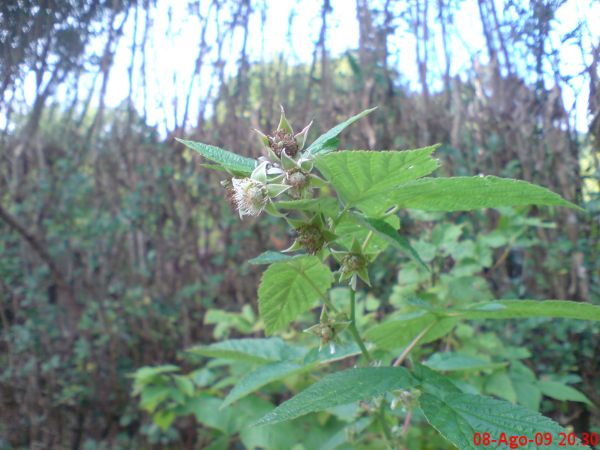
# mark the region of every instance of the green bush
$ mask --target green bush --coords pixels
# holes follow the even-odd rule
[[[212,358],[202,369],[180,376],[176,365],[137,370],[134,392],[166,440],[176,417],[191,415],[204,426],[200,440],[222,449],[238,438],[248,448],[337,448],[347,446],[375,448],[440,448],[446,440],[460,449],[477,448],[482,434],[501,441],[525,436],[529,439],[546,439],[549,448],[559,448],[560,437],[570,432],[538,413],[543,397],[592,405],[590,399],[570,385],[579,380],[527,366],[531,353],[521,345],[511,345],[491,322],[495,320],[553,318],[600,321],[600,306],[562,300],[524,300],[516,282],[514,299],[495,300],[482,274],[497,269],[493,252],[501,250],[500,259],[507,258],[511,249],[533,247],[537,242],[530,230],[553,225],[526,215],[526,205],[541,205],[579,208],[550,191],[522,181],[493,177],[424,178],[439,166],[432,156],[436,146],[406,151],[337,151],[341,131],[373,110],[367,110],[330,130],[304,149],[308,128],[295,135],[283,112],[276,132],[271,136],[258,133],[266,155],[257,161],[205,144],[181,141],[214,163],[213,167],[229,175],[223,183],[241,216],[265,213],[283,219],[296,235],[295,243],[284,252],[267,251],[249,262],[266,266],[258,291],[260,323],[268,336],[280,332],[283,337],[229,339],[187,350],[189,362],[199,364],[198,357]],[[470,211],[485,208],[500,208],[500,220],[493,231],[479,235],[469,222],[447,223],[439,212]],[[374,262],[382,253],[389,256],[390,249],[406,256],[398,272],[398,281],[387,299],[376,298],[377,280],[386,276],[385,269]],[[221,338],[228,329],[245,330],[240,320],[243,315],[221,314],[216,331]],[[412,242],[403,229],[398,211],[412,210],[401,219],[429,224]],[[592,443],[589,435],[581,435],[576,448]],[[312,325],[312,308],[320,307],[319,322]],[[294,323],[311,324],[300,334]],[[357,287],[375,285],[371,293]],[[279,404],[275,409],[265,396]]]

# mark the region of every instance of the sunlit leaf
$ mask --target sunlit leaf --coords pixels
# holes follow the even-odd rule
[[[254,258],[248,260],[248,264],[253,265],[261,265],[270,264],[283,261],[288,260],[293,257],[284,253],[273,251],[267,251]]]
[[[560,206],[581,209],[577,206],[565,200],[559,195],[545,188],[520,180],[501,178],[490,176],[478,177],[425,178],[407,183],[389,193],[387,197],[390,202],[401,207],[431,211],[464,211],[485,208],[492,208],[506,206],[541,205],[550,206]]]
[[[438,168],[438,162],[430,156],[438,146],[432,146],[420,149],[401,151],[343,151],[332,153],[316,159],[315,165],[327,180],[332,184],[342,201],[348,206],[356,206],[370,216],[380,215],[394,203],[389,194],[391,190],[403,184],[429,174]]]
[[[371,108],[351,117],[345,121],[337,125],[319,137],[307,148],[307,152],[314,154],[324,154],[335,150],[339,144],[339,139],[336,137],[346,128],[375,110],[377,108]]]
[[[177,140],[189,148],[199,153],[205,158],[217,163],[224,168],[236,173],[250,175],[256,166],[256,160],[242,156],[215,146],[208,145],[203,143],[190,141],[177,138]]]

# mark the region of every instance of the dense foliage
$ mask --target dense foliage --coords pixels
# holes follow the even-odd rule
[[[211,143],[254,161],[261,151],[250,130],[257,127],[271,134],[278,124],[280,102],[297,124],[315,120],[307,135],[306,147],[347,116],[377,104],[379,108],[338,134],[340,149],[407,149],[442,143],[431,155],[440,160],[437,176],[470,177],[479,175],[521,179],[545,187],[584,209],[521,206],[448,213],[402,208],[388,225],[364,219],[359,209],[338,225],[340,235],[358,224],[378,234],[369,241],[379,255],[368,267],[369,288],[357,277],[355,323],[375,360],[384,360],[437,320],[438,310],[458,311],[491,299],[514,299],[510,306],[519,319],[464,318],[432,326],[405,361],[421,362],[429,375],[411,374],[410,384],[438,372],[469,393],[491,396],[541,413],[578,434],[600,431],[600,358],[600,328],[597,322],[527,316],[536,313],[534,299],[565,299],[596,306],[600,297],[599,194],[600,85],[598,35],[584,1],[572,30],[563,14],[574,2],[477,1],[483,44],[460,41],[459,10],[470,1],[351,2],[358,25],[357,44],[331,53],[343,2],[318,1],[316,15],[308,26],[299,20],[312,2],[299,2],[288,13],[289,39],[273,40],[275,30],[262,20],[275,14],[274,2],[240,0],[173,2],[139,2],[84,0],[44,2],[8,0],[0,8],[0,448],[84,449],[270,447],[336,448],[346,443],[384,445],[372,401],[332,408],[269,427],[248,426],[328,374],[366,365],[345,318],[335,326],[341,339],[332,358],[327,341],[319,353],[320,309],[307,310],[286,326],[275,315],[269,326],[279,335],[265,338],[257,296],[265,261],[292,245],[299,236],[284,221],[267,215],[239,218],[222,193],[226,173],[207,170],[203,159],[174,138]],[[445,448],[449,445],[414,407],[406,434],[402,430],[407,411],[423,399],[399,397],[385,416],[393,434],[420,448]],[[351,162],[332,157],[313,169],[313,174],[341,174],[339,187],[345,198],[369,206],[342,178]],[[348,306],[352,273],[340,284],[336,274],[328,300],[341,311]],[[589,117],[567,102],[574,90],[589,104]],[[262,40],[282,44],[275,57],[258,52]],[[180,37],[195,49],[173,64]],[[295,57],[303,39],[315,48],[309,59]],[[315,273],[321,262],[302,259],[297,263]],[[458,41],[474,58],[460,64]],[[290,275],[288,258],[271,271]],[[557,304],[553,314],[578,314]],[[419,188],[431,188],[430,181],[413,180]],[[334,248],[353,249],[351,238]],[[330,259],[327,269],[335,271],[339,264]],[[414,40],[416,55],[404,47]],[[311,227],[328,225],[317,217]],[[324,288],[330,276],[320,270]],[[400,200],[411,207],[412,194]],[[328,199],[322,208],[338,207]]]
[[[246,447],[287,448],[308,442],[280,425],[264,430],[263,426],[285,423],[313,412],[328,411],[319,421],[322,434],[317,445],[333,449],[348,443],[376,448],[420,448],[428,442],[408,433],[411,423],[427,423],[459,449],[477,448],[477,436],[484,433],[514,446],[517,439],[544,439],[548,448],[560,448],[560,439],[574,434],[534,412],[539,411],[542,394],[555,399],[592,403],[584,394],[556,379],[540,379],[521,360],[530,356],[526,349],[503,346],[494,332],[486,334],[493,346],[472,345],[482,339],[464,320],[550,317],[600,321],[600,307],[575,302],[514,300],[480,302],[492,295],[485,293],[485,284],[474,286],[472,297],[467,290],[447,291],[443,297],[427,296],[414,284],[405,287],[382,322],[357,318],[357,309],[364,311],[366,306],[356,302],[357,279],[370,286],[369,267],[388,245],[412,257],[415,277],[432,275],[429,267],[401,232],[397,212],[402,207],[427,211],[464,211],[487,207],[538,205],[577,207],[545,189],[524,182],[492,177],[423,178],[439,166],[432,157],[435,147],[400,152],[337,151],[339,132],[373,110],[368,110],[329,130],[304,150],[307,128],[295,135],[283,112],[277,129],[271,137],[259,132],[266,156],[255,161],[209,145],[182,140],[232,177],[223,182],[240,216],[267,213],[284,219],[297,235],[294,244],[282,253],[269,251],[249,261],[254,264],[267,264],[258,291],[260,318],[267,334],[288,330],[290,323],[320,303],[319,322],[303,330],[320,338],[318,349],[308,339],[302,347],[277,339],[233,339],[190,349],[190,354],[215,358],[214,370],[204,369],[182,378],[176,365],[140,369],[137,373],[134,392],[141,395],[141,407],[151,413],[155,424],[166,431],[177,417],[193,414],[198,421],[219,431],[223,446],[237,433]],[[445,225],[450,238],[437,246],[451,253],[460,271],[444,274],[447,285],[461,281],[491,264],[491,248],[503,246],[503,234],[483,236],[477,247],[456,243],[463,227]],[[245,404],[242,400],[268,385],[314,371],[325,372],[321,379],[268,413],[268,405]],[[419,346],[450,336],[457,329],[453,346],[441,352]],[[249,416],[232,429],[222,425],[240,406]],[[371,367],[345,369],[347,360],[358,355]],[[584,433],[574,446],[596,445],[594,434]],[[230,384],[232,388],[223,400],[213,395]],[[223,414],[203,414],[217,406]],[[504,402],[476,394],[498,395]],[[423,248],[428,263],[435,256]],[[509,210],[503,210],[508,219],[516,216]],[[230,367],[228,371],[217,370],[224,364]],[[406,360],[411,370],[400,367]],[[317,167],[323,179],[312,172]],[[334,408],[345,407],[341,415]],[[421,349],[418,359],[411,357]],[[341,286],[331,289],[335,281]]]

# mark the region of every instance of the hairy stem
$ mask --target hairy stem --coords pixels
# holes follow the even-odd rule
[[[353,338],[358,345],[363,355],[369,363],[373,361],[372,357],[367,349],[363,340],[360,335],[356,326],[356,293],[353,288],[350,291],[350,322],[349,329]],[[384,437],[390,447],[393,441],[393,437],[390,429],[385,419],[385,406],[386,408],[385,398],[383,398],[379,409],[377,413],[377,421],[380,423]]]
[[[366,358],[368,362],[372,362],[372,358],[361,337],[356,327],[355,319],[356,317],[356,298],[355,300],[356,293],[352,288],[350,291],[350,322],[349,329],[351,333],[353,338],[361,350],[362,354]]]

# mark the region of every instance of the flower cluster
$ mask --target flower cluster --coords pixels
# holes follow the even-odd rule
[[[321,214],[317,214],[309,221],[287,220],[293,226],[297,233],[297,237],[293,244],[283,252],[288,252],[301,249],[305,249],[308,253],[313,255],[318,253],[324,248],[326,244],[334,240],[338,237],[328,229],[323,220]]]
[[[314,189],[326,186],[326,182],[313,173],[314,159],[310,152],[304,150],[307,135],[312,123],[295,135],[282,107],[280,120],[276,130],[269,135],[256,130],[265,155],[258,158],[257,165],[249,176],[241,178],[234,174],[232,178],[223,183],[227,188],[229,198],[238,211],[240,216],[257,216],[263,212],[277,216],[284,216],[296,233],[295,241],[285,252],[300,250],[323,259],[330,254],[337,260],[339,267],[337,271],[339,282],[347,281],[355,292],[359,278],[369,285],[368,266],[374,255],[366,253],[364,247],[368,241],[363,246],[354,240],[350,250],[335,250],[335,242],[338,237],[334,232],[336,221],[332,218],[327,218],[320,212],[309,215],[300,210],[298,215],[283,214],[278,206],[281,200],[309,200],[314,198]],[[324,306],[319,322],[304,331],[317,336],[320,341],[320,348],[328,346],[331,353],[335,354],[335,344],[341,331],[348,327],[351,323],[345,315],[329,316]]]
[[[335,354],[335,342],[339,341],[338,335],[352,323],[343,314],[339,315],[335,318],[330,318],[328,315],[325,306],[322,310],[320,320],[318,324],[314,325],[309,328],[304,330],[304,332],[315,335],[320,338],[319,352],[322,350],[323,346],[327,345],[329,346],[330,354]]]
[[[311,173],[313,169],[313,160],[310,154],[302,151],[306,142],[306,138],[312,122],[300,132],[295,135],[282,107],[280,121],[276,130],[269,136],[255,129],[258,134],[266,155],[259,158],[259,164],[248,178],[233,178],[226,184],[230,190],[230,196],[241,217],[246,216],[256,216],[265,211],[274,215],[280,215],[274,206],[272,200],[284,193],[291,199],[310,198],[312,188],[324,186],[325,181]]]
[[[339,282],[349,279],[349,283],[353,290],[356,290],[357,282],[358,278],[362,279],[366,284],[370,286],[370,282],[368,272],[368,266],[374,255],[366,253],[358,241],[354,240],[350,251],[332,251],[334,258],[340,263],[339,276]]]

